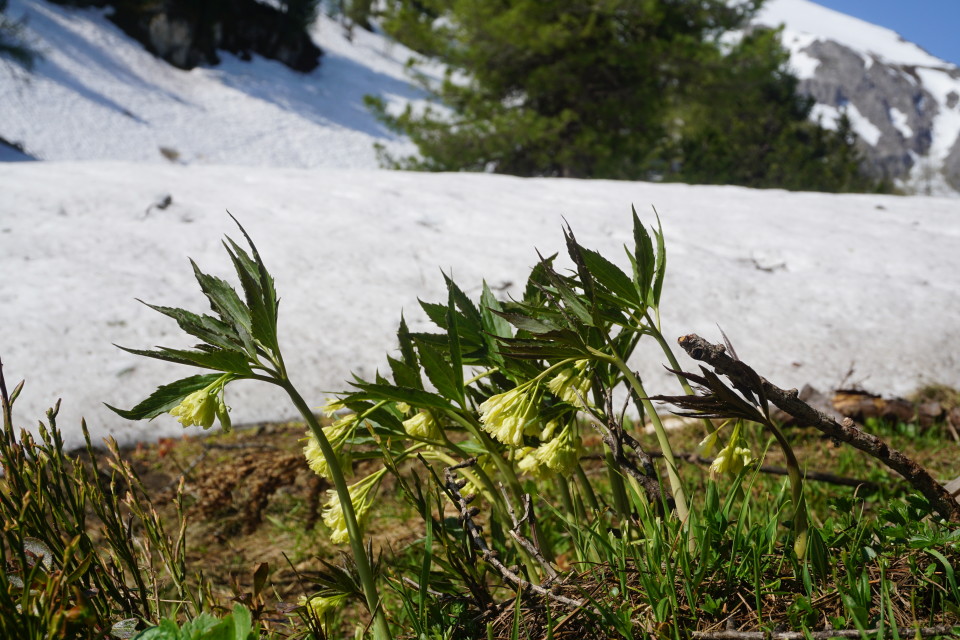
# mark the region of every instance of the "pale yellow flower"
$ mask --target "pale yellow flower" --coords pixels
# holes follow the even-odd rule
[[[571,473],[577,466],[581,449],[580,437],[574,431],[572,425],[568,423],[556,438],[539,446],[534,455],[540,463],[555,472],[565,475]]]
[[[720,429],[717,429],[706,436],[698,445],[696,449],[696,454],[708,457],[710,457],[716,446]]]
[[[371,492],[377,486],[387,469],[384,468],[348,487],[350,499],[353,506],[356,519],[362,533],[369,515],[369,510],[372,505]],[[343,510],[338,493],[332,489],[327,491],[328,495],[328,501],[323,510],[323,523],[331,529],[331,541],[337,544],[349,542],[349,535]]]
[[[337,462],[342,470],[346,473],[350,471],[350,456],[342,450],[346,441],[352,434],[357,422],[356,415],[349,415],[322,429],[324,435],[327,439],[337,456]],[[329,477],[329,469],[328,462],[324,456],[318,440],[309,429],[306,433],[306,443],[303,449],[304,454],[310,468],[321,477]]]
[[[532,435],[538,433],[540,424],[539,407],[539,394],[536,386],[522,385],[508,391],[492,396],[479,406],[481,423],[485,431],[502,443],[518,447],[523,445],[523,435],[527,434]]]
[[[338,594],[338,595],[327,597],[316,595],[311,597],[301,596],[298,601],[298,606],[305,607],[309,607],[313,614],[322,621],[326,613],[340,606],[347,598],[349,594]]]
[[[169,411],[171,415],[177,417],[179,422],[185,427],[194,426],[200,426],[206,429],[212,426],[218,412],[218,402],[217,393],[213,392],[214,385],[194,392],[185,397],[178,405]]]
[[[429,411],[421,411],[412,417],[402,422],[404,428],[407,434],[414,437],[432,440],[438,440],[441,436],[440,426]]]
[[[726,447],[719,452],[710,467],[710,471],[712,475],[726,474],[735,476],[752,463],[753,459],[752,453],[741,436],[742,421],[738,421],[734,429],[730,440]]]
[[[590,378],[584,375],[589,360],[583,359],[575,362],[572,367],[563,369],[547,383],[547,388],[560,399],[581,409],[587,408],[584,402],[588,396],[591,385]]]
[[[408,403],[402,402],[396,402],[395,405],[396,409],[402,414],[405,415],[411,412],[411,407]]]
[[[324,415],[329,418],[333,417],[337,412],[348,408],[337,398],[328,398],[321,410]]]
[[[537,449],[533,447],[524,447],[518,451],[515,460],[517,469],[523,474],[538,478],[542,477],[551,471],[543,466],[535,454]]]

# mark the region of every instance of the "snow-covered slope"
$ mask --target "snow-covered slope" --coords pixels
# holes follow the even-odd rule
[[[338,23],[323,17],[316,24],[313,36],[325,51],[321,66],[310,74],[299,74],[276,62],[259,58],[247,63],[225,53],[220,66],[183,71],[156,58],[112,24],[101,11],[65,7],[38,0],[10,0],[8,16],[26,19],[25,38],[44,56],[30,75],[11,65],[0,63],[0,137],[22,144],[27,152],[42,160],[109,160],[295,167],[376,168],[375,141],[396,152],[409,153],[414,149],[381,127],[363,105],[364,94],[379,93],[392,102],[420,99],[403,72],[411,52],[362,30],[355,30],[351,43]]]
[[[956,200],[863,195],[845,196],[622,182],[517,178],[476,174],[422,174],[384,171],[310,170],[99,163],[10,163],[0,169],[0,350],[8,383],[26,377],[27,387],[17,409],[22,424],[31,424],[57,396],[64,399],[61,422],[76,441],[81,414],[96,436],[111,433],[124,441],[180,433],[173,417],[133,426],[110,414],[100,402],[129,407],[158,385],[185,374],[183,368],[133,356],[112,346],[190,345],[174,323],[133,300],[203,310],[205,305],[186,258],[191,255],[206,270],[228,277],[230,270],[220,240],[223,234],[239,235],[224,210],[229,209],[249,229],[277,280],[281,300],[281,335],[292,377],[317,407],[327,390],[342,389],[352,370],[369,377],[396,346],[394,334],[402,310],[414,327],[425,328],[416,300],[444,301],[442,268],[475,297],[484,278],[503,295],[519,295],[537,248],[546,255],[562,249],[562,215],[570,222],[580,241],[623,265],[622,245],[631,241],[630,204],[651,222],[655,205],[663,221],[669,255],[663,330],[672,338],[692,331],[717,340],[719,322],[742,358],[782,386],[833,388],[855,367],[851,381],[885,393],[906,393],[929,381],[960,386],[960,251],[960,228]],[[229,398],[237,422],[291,416],[290,404],[262,384],[237,384]],[[676,391],[659,352],[647,350],[635,362],[651,391]]]
[[[665,333],[674,337],[692,330],[716,339],[720,323],[744,358],[782,386],[835,386],[854,365],[853,381],[886,393],[906,393],[929,381],[960,386],[956,344],[960,344],[960,226],[956,200],[750,191],[739,188],[389,172],[376,170],[373,141],[401,151],[410,147],[383,130],[362,107],[362,95],[379,92],[397,105],[419,97],[402,71],[409,52],[359,30],[350,42],[336,23],[321,18],[316,37],[327,53],[319,70],[304,76],[261,58],[248,63],[227,57],[220,67],[183,72],[154,59],[96,11],[68,9],[38,0],[10,0],[9,14],[28,19],[27,35],[44,56],[32,75],[0,62],[0,135],[45,162],[8,162],[24,157],[0,149],[0,214],[0,351],[8,384],[26,377],[27,388],[17,405],[18,422],[30,426],[57,397],[64,398],[60,424],[77,444],[80,416],[86,416],[95,438],[110,433],[125,442],[180,433],[172,417],[133,426],[113,416],[100,403],[128,406],[183,371],[126,354],[112,346],[187,345],[173,323],[133,301],[136,296],[159,304],[204,307],[186,259],[190,255],[209,271],[229,275],[219,238],[235,231],[224,211],[230,209],[249,228],[276,274],[281,294],[282,337],[295,380],[318,406],[326,390],[340,390],[352,370],[369,377],[394,345],[393,333],[402,310],[416,327],[424,327],[415,301],[443,299],[441,269],[445,269],[475,295],[483,278],[505,295],[517,292],[535,257],[534,246],[547,253],[561,249],[561,215],[571,222],[581,241],[618,260],[630,235],[629,206],[661,212],[671,258],[665,300]],[[293,415],[283,398],[255,385],[239,386],[229,399],[237,422]],[[673,390],[654,349],[635,361],[652,391]],[[919,131],[905,106],[893,122],[899,131]]]
[[[827,126],[833,124],[842,112],[847,114],[879,176],[895,179],[909,191],[955,195],[960,188],[960,68],[935,57],[891,30],[871,24],[805,0],[769,0],[758,18],[758,23],[771,26],[785,25],[783,42],[791,52],[792,67],[802,80],[801,90],[814,97],[818,104],[815,112]]]

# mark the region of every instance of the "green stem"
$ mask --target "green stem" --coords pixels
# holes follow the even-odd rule
[[[673,371],[677,372],[681,371],[680,365],[673,352],[671,347],[664,337],[659,328],[659,316],[655,327],[648,310],[645,314],[649,325],[648,331],[660,345],[661,349],[667,358]],[[686,378],[678,373],[674,374],[684,390],[685,394],[692,396],[696,394]],[[712,432],[714,428],[709,419],[703,419],[703,423],[706,429],[705,434]]]
[[[582,491],[585,495],[592,510],[596,512],[600,512],[600,506],[593,488],[583,469],[581,464],[578,463],[575,469],[575,472],[582,487]]]
[[[373,617],[373,631],[375,640],[391,640],[390,630],[382,607],[376,585],[374,574],[364,547],[363,534],[356,518],[354,507],[350,498],[349,489],[335,453],[316,418],[303,398],[289,380],[285,377],[274,382],[285,390],[304,419],[318,442],[322,452],[328,463],[329,474],[339,498],[349,536],[349,540],[369,611]]]
[[[604,446],[604,459],[606,464],[608,477],[611,485],[611,490],[613,494],[614,505],[621,518],[625,519],[629,519],[631,512],[629,501],[626,493],[622,475],[621,474],[612,452],[607,446]]]
[[[805,556],[808,540],[808,517],[802,486],[803,482],[802,473],[797,459],[783,432],[769,420],[766,425],[773,434],[784,453],[791,485],[792,496],[795,509],[793,520],[793,525],[795,536],[794,549],[798,559],[802,560]]]
[[[675,503],[678,516],[680,520],[686,522],[689,514],[685,492],[679,474],[677,464],[664,427],[656,411],[640,381],[620,358],[608,355],[592,348],[591,353],[597,358],[614,364],[624,376],[627,382],[638,396],[651,421],[663,454],[663,458],[667,468],[668,477]]]

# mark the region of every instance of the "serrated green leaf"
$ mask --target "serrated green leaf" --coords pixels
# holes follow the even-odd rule
[[[452,279],[445,274],[443,274],[448,291],[448,296],[462,313],[461,330],[468,330],[475,333],[480,333],[482,325],[481,314],[479,310],[473,302],[459,287]]]
[[[640,298],[645,301],[649,301],[651,294],[651,285],[655,271],[655,257],[652,241],[649,234],[637,215],[635,208],[631,207],[633,220],[634,250],[633,261],[635,273],[634,278]]]
[[[587,268],[598,283],[617,296],[634,304],[639,304],[637,291],[632,280],[621,269],[597,252],[581,247],[581,254]]]
[[[517,328],[533,334],[541,334],[560,329],[561,327],[547,320],[536,319],[526,315],[510,312],[499,311],[491,309],[492,313],[502,318]]]
[[[481,297],[481,317],[484,339],[488,356],[492,363],[500,366],[504,364],[502,356],[498,353],[497,338],[507,338],[512,337],[513,333],[511,326],[499,313],[503,311],[502,306],[484,280]]]
[[[400,326],[397,330],[397,341],[400,346],[400,355],[403,356],[403,363],[415,371],[419,370],[419,363],[417,359],[417,353],[413,345],[413,340],[410,336],[410,330],[407,326],[407,322],[401,312],[400,317]],[[416,387],[423,388],[422,384]],[[419,374],[416,375],[419,379]]]
[[[427,343],[417,340],[417,348],[421,365],[429,380],[444,397],[459,402],[461,395],[462,385],[458,387],[452,366],[437,349]]]
[[[264,310],[264,320],[268,323],[265,330],[269,335],[271,342],[264,343],[275,349],[280,348],[276,345],[278,301],[273,278],[269,273],[252,239],[236,218],[228,212],[231,217],[236,223],[247,241],[253,255],[253,260],[257,269]]]
[[[160,387],[147,398],[129,410],[123,410],[109,405],[105,405],[122,417],[131,420],[152,419],[159,415],[167,412],[179,404],[187,395],[205,388],[220,378],[220,374],[204,374],[187,377]]]
[[[173,349],[165,347],[158,347],[156,351],[146,350],[140,350],[123,347],[118,347],[123,350],[134,354],[190,366],[195,366],[230,373],[234,373],[244,376],[249,376],[253,374],[245,353],[214,348],[195,351]]]
[[[660,299],[666,272],[666,255],[665,246],[662,228],[657,214],[658,229],[654,233],[656,238],[657,250],[655,269],[652,291],[653,301],[654,306],[659,307]]]
[[[248,353],[254,348],[251,337],[252,323],[250,311],[230,284],[219,278],[203,273],[191,258],[190,262],[193,268],[196,279],[200,285],[203,292],[208,299],[212,310],[219,315],[222,321],[233,327]]]
[[[450,367],[453,378],[453,383],[456,395],[447,396],[456,401],[460,406],[464,406],[463,387],[463,368],[460,338],[460,331],[461,323],[455,308],[458,288],[448,279],[448,309],[447,316],[449,347]],[[476,331],[479,335],[480,325],[480,312],[475,310]],[[468,316],[467,321],[471,321]]]
[[[229,236],[224,244],[233,262],[244,293],[247,305],[250,311],[251,326],[250,330],[253,337],[266,347],[274,351],[279,349],[276,336],[277,310],[276,304],[271,302],[270,295],[264,291],[259,265],[238,245]],[[272,288],[272,279],[267,275],[270,280]]]
[[[447,307],[440,304],[427,302],[417,299],[420,305],[432,323],[445,330],[449,330],[446,323],[447,313]]]
[[[376,402],[384,400],[399,402],[404,402],[414,407],[423,408],[433,408],[445,410],[450,410],[454,409],[453,405],[443,397],[423,390],[404,387],[394,385],[366,383],[361,381],[355,381],[350,383],[362,391],[351,395],[350,397],[357,400],[368,400]]]
[[[155,305],[138,300],[150,308],[177,321],[178,325],[187,333],[218,347],[234,350],[242,349],[242,345],[234,328],[218,319],[208,315],[199,315],[183,309]]]
[[[540,301],[541,288],[547,285],[549,281],[546,277],[545,270],[552,267],[553,262],[558,255],[555,253],[547,258],[541,258],[539,262],[533,267],[526,283],[523,300],[526,302],[535,304]]]
[[[414,369],[410,367],[404,362],[388,356],[388,362],[393,376],[393,380],[397,385],[415,388],[422,388],[422,381],[419,373],[419,369]]]

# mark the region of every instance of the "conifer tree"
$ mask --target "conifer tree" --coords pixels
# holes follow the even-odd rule
[[[388,0],[383,25],[392,36],[425,55],[438,57],[450,69],[440,87],[423,83],[435,100],[432,107],[391,115],[378,97],[367,102],[386,125],[413,139],[420,156],[405,158],[381,156],[387,166],[410,169],[491,171],[516,175],[681,180],[816,189],[854,189],[859,178],[851,138],[824,130],[808,120],[811,103],[796,95],[797,81],[786,69],[787,54],[773,32],[754,31],[731,44],[730,32],[744,33],[763,0],[556,0]]]

